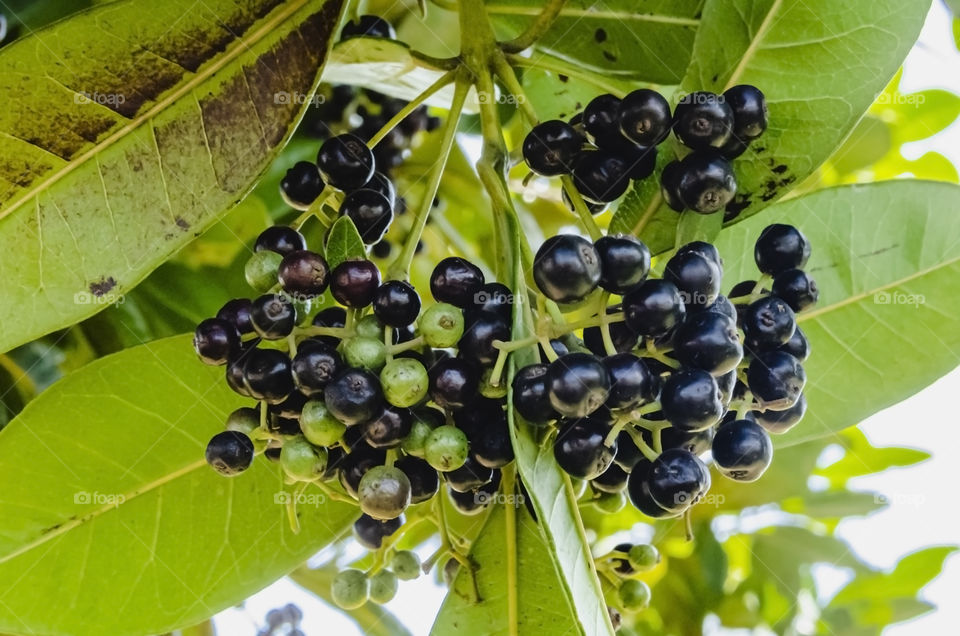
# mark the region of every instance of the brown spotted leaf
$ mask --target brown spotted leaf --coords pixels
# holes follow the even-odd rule
[[[5,301],[0,309],[0,352],[77,321],[114,301],[245,196],[287,138],[315,86],[343,6],[342,0],[209,0],[173,0],[151,4],[145,20],[143,3],[124,0],[95,8],[22,39],[0,51],[0,91],[5,97],[0,114],[0,295]]]

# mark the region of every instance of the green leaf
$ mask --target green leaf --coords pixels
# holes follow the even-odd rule
[[[342,610],[333,604],[331,593],[331,586],[334,578],[339,570],[334,564],[320,568],[310,569],[303,567],[299,568],[290,573],[290,578],[299,585],[314,594],[337,611],[342,612],[351,618],[365,636],[411,636],[409,630],[388,610],[373,602],[369,602],[358,608],[350,610]]]
[[[842,458],[826,467],[815,470],[814,474],[827,478],[833,488],[843,487],[850,478],[878,473],[893,467],[902,467],[916,464],[929,458],[930,454],[924,451],[908,448],[888,447],[878,448],[873,446],[862,432],[856,428],[849,428],[839,435],[837,441],[842,445],[845,452]]]
[[[701,241],[712,242],[720,232],[722,228],[722,215],[717,214],[703,215],[687,209],[680,216],[676,231],[677,232],[676,245],[680,246],[693,241]]]
[[[546,52],[604,75],[620,75],[663,84],[677,84],[688,65],[699,21],[697,17],[702,0],[608,0],[600,5],[590,0],[568,0],[550,29],[537,43],[535,49],[539,53]],[[511,38],[523,31],[543,9],[543,0],[490,0],[485,5],[501,37]]]
[[[805,419],[793,429],[775,440],[782,446],[833,434],[913,394],[953,369],[960,358],[960,218],[953,212],[960,207],[960,186],[935,182],[901,180],[823,190],[779,204],[764,214],[722,232],[716,244],[725,260],[725,279],[729,288],[737,281],[757,278],[752,247],[764,226],[773,222],[794,224],[806,234],[814,249],[807,268],[820,287],[819,305],[797,317],[812,347],[812,354],[806,365],[808,380],[806,391],[809,407]]]
[[[343,0],[254,0],[241,6],[229,0],[212,0],[199,6],[189,0],[173,0],[155,5],[150,21],[143,20],[143,3],[124,0],[93,8],[0,49],[0,90],[11,96],[0,116],[0,174],[7,185],[0,191],[0,294],[5,300],[0,318],[5,327],[0,338],[1,351],[89,316],[121,296],[244,196],[287,138],[316,82]]]
[[[0,477],[5,485],[0,500],[0,576],[19,583],[7,589],[0,605],[0,631],[83,634],[160,633],[197,623],[238,602],[289,571],[349,528],[357,514],[356,507],[338,503],[299,506],[301,532],[294,535],[276,495],[285,487],[279,467],[259,456],[249,471],[232,479],[219,476],[203,460],[207,439],[222,429],[227,413],[243,403],[225,384],[222,369],[202,365],[191,350],[190,336],[184,335],[141,346],[101,359],[72,374],[31,402],[0,434]]]
[[[892,131],[895,143],[900,144],[929,138],[950,126],[960,115],[960,96],[945,90],[932,89],[908,94],[896,93],[897,102],[892,105],[898,113],[896,119],[892,124]]]
[[[831,165],[840,174],[848,174],[871,165],[883,158],[892,148],[891,127],[884,121],[876,117],[868,115],[861,120],[847,139],[831,158]]]
[[[519,636],[540,634],[601,633],[585,630],[565,591],[551,560],[551,548],[524,506],[515,507],[509,503],[496,503],[481,532],[472,546],[469,559],[475,564],[475,575],[480,601],[475,603],[471,573],[462,567],[442,606],[431,631],[438,636],[457,633],[474,634],[514,634]],[[511,561],[511,550],[515,550],[515,561]]]
[[[331,270],[344,261],[365,258],[366,252],[363,242],[352,219],[346,216],[342,216],[332,225],[327,241],[325,251],[325,258]]]
[[[851,604],[862,601],[872,601],[881,602],[902,597],[913,597],[940,573],[945,558],[957,551],[956,547],[944,546],[928,548],[912,553],[902,558],[892,572],[861,576],[840,590],[832,600],[830,605],[834,607]]]
[[[707,0],[694,48],[693,61],[681,84],[681,94],[703,89],[718,92],[737,84],[753,84],[765,92],[770,110],[770,127],[734,165],[738,182],[738,194],[728,211],[740,221],[754,214],[811,174],[837,148],[894,74],[917,37],[930,4],[929,0],[859,0],[840,3],[829,0]],[[664,205],[656,188],[642,188],[627,195],[611,223],[611,231],[641,235],[655,254],[673,247],[676,221],[674,212]]]
[[[584,70],[578,65],[547,54],[540,54],[531,59],[531,63],[537,66],[524,69],[522,79],[525,95],[529,99],[541,121],[556,119],[568,120],[576,113],[582,110],[601,91],[624,95],[637,86],[637,82],[614,76]]]

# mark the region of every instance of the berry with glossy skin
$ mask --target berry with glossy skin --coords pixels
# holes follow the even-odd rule
[[[240,334],[233,324],[219,318],[211,318],[200,322],[195,331],[193,341],[193,347],[204,364],[217,366],[226,364],[229,358],[240,350]]]
[[[627,176],[634,180],[643,180],[650,176],[655,171],[658,151],[656,146],[649,147],[637,145],[621,137],[617,143],[607,146],[609,150],[618,154],[627,164]]]
[[[717,211],[726,206],[733,198],[737,190],[737,184],[734,172],[728,160],[717,152],[704,150],[691,153],[680,162],[680,175],[676,191],[679,199],[685,207],[702,214],[709,214]]]
[[[349,366],[379,372],[383,367],[386,361],[386,346],[381,338],[373,338],[358,336],[345,341],[342,350],[345,361]]]
[[[661,562],[661,556],[658,550],[654,546],[647,544],[637,544],[630,548],[628,554],[628,561],[631,567],[634,571],[641,572],[649,571]]]
[[[377,290],[374,296],[373,305],[374,313],[383,324],[395,327],[405,327],[413,323],[419,314],[421,306],[421,300],[414,288],[407,281],[391,280],[383,283]]]
[[[463,309],[472,305],[475,301],[475,296],[486,282],[482,271],[475,265],[460,257],[449,257],[440,261],[433,270],[430,280],[431,293],[436,301],[450,304]]]
[[[623,306],[626,325],[636,333],[643,336],[658,337],[666,334],[682,320],[686,312],[684,300],[677,286],[666,280],[649,279],[623,297]]]
[[[732,134],[725,144],[718,149],[719,153],[729,160],[734,159],[745,153],[749,146],[749,140],[743,139]]]
[[[254,253],[246,262],[244,270],[245,279],[252,289],[260,293],[265,293],[276,285],[278,280],[278,270],[283,259],[283,255],[270,251],[260,251]]]
[[[327,286],[329,269],[326,261],[321,255],[307,250],[302,250],[289,253],[285,255],[278,269],[278,278],[285,291],[294,294],[309,296],[321,295]]]
[[[605,290],[618,295],[623,295],[641,283],[650,272],[651,254],[646,245],[638,239],[629,235],[609,235],[600,238],[595,243],[595,248],[600,257],[601,271],[599,286]]]
[[[448,487],[458,492],[466,492],[474,490],[487,483],[492,479],[493,475],[492,469],[479,463],[474,457],[468,456],[465,462],[459,467],[451,471],[445,472],[443,475]]]
[[[677,250],[675,255],[681,255],[692,252],[699,254],[716,264],[722,271],[723,262],[718,249],[713,245],[704,241],[692,241],[681,246]]]
[[[616,440],[609,446],[604,442],[611,429],[609,423],[595,418],[584,418],[567,424],[561,428],[554,444],[554,457],[563,470],[575,478],[591,480],[603,474],[611,465],[617,449]]]
[[[655,501],[650,493],[649,482],[651,464],[648,460],[644,459],[635,466],[628,479],[627,490],[631,502],[640,512],[649,517],[656,519],[671,517],[678,514],[666,510]]]
[[[380,242],[393,220],[394,216],[393,210],[385,196],[373,190],[361,189],[349,193],[344,198],[340,207],[340,213],[353,221],[361,238],[365,244],[369,245]]]
[[[559,358],[551,363],[547,372],[548,395],[553,408],[563,416],[573,418],[586,417],[602,406],[609,396],[610,384],[610,376],[605,366],[595,355],[577,352],[568,354]]]
[[[206,448],[205,455],[207,463],[219,473],[226,476],[234,476],[246,470],[252,462],[254,455],[254,445],[250,438],[243,432],[228,430],[217,434],[211,438]]]
[[[601,276],[601,264],[600,255],[594,245],[582,237],[569,234],[560,234],[546,240],[538,250],[534,260],[533,275],[539,289],[544,295],[558,303],[573,303],[581,300],[599,286]]]
[[[408,550],[403,550],[394,553],[390,563],[390,569],[402,580],[413,580],[419,577],[422,573],[421,566],[421,561],[419,557],[415,552]]]
[[[464,317],[462,312],[452,305],[442,302],[431,306],[425,311],[419,321],[418,327],[427,345],[436,348],[447,348],[456,345],[464,334]],[[475,315],[480,316],[486,315],[495,317],[498,321],[503,322],[502,317],[498,314],[481,311]]]
[[[360,188],[372,178],[375,168],[375,162],[373,154],[364,141],[358,137],[349,133],[329,138],[323,143],[319,151],[317,159],[317,166],[322,176],[327,183],[340,190],[349,191]]]
[[[281,194],[286,202],[294,208],[305,209],[317,198],[324,188],[324,184],[316,165],[306,161],[300,161],[288,170],[280,183]]]
[[[421,407],[413,411],[413,420],[410,434],[401,442],[401,447],[407,455],[422,458],[424,454],[424,447],[426,439],[432,430],[445,423],[445,417],[442,411],[431,407]]]
[[[618,596],[624,609],[632,611],[639,611],[644,609],[649,605],[651,597],[651,592],[649,587],[645,582],[635,579],[629,579],[622,582],[618,590]]]
[[[747,349],[753,352],[771,349],[778,347],[789,341],[796,328],[796,320],[793,310],[782,300],[775,296],[766,296],[749,304],[743,313],[740,325],[744,333],[744,343]]]
[[[763,427],[766,431],[772,434],[781,434],[785,433],[799,423],[805,414],[807,406],[807,402],[805,396],[801,394],[794,405],[785,410],[779,411],[768,410],[762,411],[752,411],[751,413],[759,425]]]
[[[425,459],[435,469],[442,472],[448,472],[459,468],[466,462],[469,452],[469,444],[467,436],[464,432],[452,425],[443,425],[433,430],[425,441]]]
[[[688,147],[695,150],[721,147],[727,142],[732,133],[734,124],[734,113],[723,97],[706,91],[699,91],[687,95],[680,100],[674,112],[673,122],[673,130],[679,140]]]
[[[313,446],[304,436],[298,435],[285,440],[281,448],[280,463],[286,475],[291,479],[297,481],[313,481],[325,473],[328,456],[325,448]]]
[[[301,393],[309,396],[322,393],[327,384],[336,376],[343,367],[342,359],[335,349],[322,342],[311,340],[306,340],[299,345],[297,353],[292,360],[292,372],[294,383]]]
[[[410,483],[405,473],[401,470],[392,466],[375,466],[365,473],[359,482],[358,491],[360,506],[362,511],[375,519],[383,520],[396,518],[405,510],[410,503],[411,493]]]
[[[737,85],[724,92],[723,96],[733,112],[734,120],[733,132],[735,137],[745,140],[751,140],[761,136],[768,126],[768,109],[764,94],[758,89],[751,85]]]
[[[439,475],[435,469],[422,459],[410,456],[403,456],[393,464],[406,474],[411,485],[411,504],[421,503],[432,498],[439,491]]]
[[[495,363],[498,357],[499,351],[494,345],[494,341],[506,342],[510,340],[510,326],[497,315],[489,312],[480,312],[471,316],[471,324],[469,329],[465,330],[458,344],[459,355],[465,359],[471,360],[482,366],[491,365]]]
[[[345,431],[345,425],[333,416],[322,400],[316,399],[307,401],[304,405],[299,418],[301,431],[309,442],[317,446],[329,447],[341,440]]]
[[[307,246],[305,238],[296,230],[292,228],[284,226],[271,226],[263,231],[258,237],[255,244],[255,252],[269,251],[284,255],[294,251],[305,250]]]
[[[618,155],[604,150],[582,152],[579,160],[573,170],[573,180],[576,188],[584,198],[594,203],[608,203],[619,199],[626,191],[630,184],[630,165]]]
[[[583,136],[571,125],[559,120],[550,120],[539,124],[530,131],[524,140],[522,150],[524,158],[529,168],[537,174],[548,177],[569,174],[572,170],[584,142]]]
[[[802,270],[798,269],[784,270],[775,275],[772,285],[772,293],[782,299],[796,312],[801,312],[814,306],[819,298],[819,290],[815,280]]]
[[[711,481],[709,471],[700,459],[687,451],[679,449],[671,449],[663,452],[650,466],[648,477],[649,491],[653,499],[659,506],[672,513],[681,513],[694,504],[709,490]]]
[[[722,278],[722,270],[716,263],[699,253],[690,251],[676,254],[667,262],[663,277],[664,280],[673,283],[679,291],[688,310],[693,307],[705,307],[713,303],[719,295]]]
[[[338,478],[346,493],[355,499],[359,497],[358,492],[359,484],[363,476],[373,467],[383,465],[386,458],[386,452],[380,449],[374,449],[365,444],[356,444],[340,461],[338,467]]]
[[[606,493],[618,493],[625,489],[628,477],[628,473],[615,463],[611,463],[605,471],[591,481],[594,490]]]
[[[680,187],[681,181],[684,175],[684,171],[680,161],[675,160],[670,162],[663,168],[660,179],[660,189],[662,197],[669,207],[677,212],[682,212],[686,207],[680,196]]]
[[[776,348],[793,356],[802,362],[806,361],[810,353],[810,345],[802,330],[799,326],[795,329],[794,333],[787,342]]]
[[[670,376],[663,385],[660,398],[663,414],[672,425],[681,431],[689,432],[703,430],[712,426],[720,421],[724,411],[719,388],[715,378],[707,372],[699,369],[678,370]]]
[[[446,358],[436,363],[428,372],[430,383],[429,393],[432,400],[443,408],[452,409],[462,408],[474,400],[478,394],[479,380],[479,371],[473,363],[457,358]]]
[[[549,368],[548,364],[538,363],[521,368],[514,376],[512,384],[513,392],[513,406],[524,419],[534,424],[544,424],[557,418],[558,414],[551,405],[549,395],[547,373]]]
[[[700,431],[688,432],[682,431],[672,426],[663,430],[661,434],[661,442],[664,449],[676,448],[685,450],[695,455],[701,455],[709,450],[714,436],[714,428],[707,428]],[[645,432],[643,437],[648,440],[648,443],[652,443],[652,439],[649,439]]]
[[[216,318],[223,320],[233,325],[241,335],[246,334],[253,333],[254,329],[251,316],[252,304],[252,300],[245,298],[240,298],[231,300],[224,304],[216,314]]]
[[[406,436],[410,433],[412,426],[412,415],[408,409],[389,406],[385,406],[378,415],[364,424],[364,440],[371,446],[377,448],[393,448],[398,447]]]
[[[429,380],[426,368],[420,361],[409,358],[395,358],[386,364],[380,374],[380,380],[385,399],[391,405],[403,408],[414,406],[426,398],[429,386]]]
[[[294,386],[291,369],[291,361],[287,354],[278,350],[257,348],[250,351],[245,356],[246,360],[243,366],[243,379],[244,385],[251,397],[273,404],[279,404],[294,390]]]
[[[687,316],[677,329],[673,338],[674,353],[678,361],[685,366],[702,369],[716,376],[723,375],[735,369],[743,357],[743,348],[740,342],[736,322],[727,315],[712,311],[701,311]]]
[[[383,396],[378,378],[368,371],[357,369],[349,369],[328,384],[324,391],[324,400],[331,413],[338,419],[349,426],[366,422],[376,415],[383,403]]]
[[[353,536],[363,547],[371,551],[379,549],[382,545],[383,539],[395,533],[401,525],[402,516],[394,519],[383,521],[375,519],[366,514],[362,514],[353,525]]]
[[[291,301],[285,296],[278,294],[266,294],[254,300],[251,311],[251,318],[255,330],[260,337],[269,340],[276,340],[285,338],[291,334],[296,323],[296,311]]]
[[[655,91],[648,89],[638,89],[625,96],[621,102],[617,116],[621,133],[633,142],[643,146],[653,146],[662,142],[668,136],[672,122],[672,116],[669,104],[663,96]]]
[[[370,586],[369,597],[372,602],[380,604],[384,604],[390,601],[395,597],[398,587],[398,578],[394,573],[387,570],[382,570],[370,578]]]
[[[494,469],[502,468],[514,460],[514,454],[506,415],[501,409],[501,415],[490,421],[487,426],[468,435],[470,441],[472,454],[479,464]]]
[[[621,431],[617,438],[617,452],[614,458],[614,462],[624,470],[629,473],[633,470],[635,466],[645,459],[630,435],[627,431]]]
[[[610,378],[610,388],[606,404],[609,409],[629,409],[655,399],[659,379],[649,369],[642,359],[630,353],[620,353],[603,358],[602,363],[607,370]]]
[[[389,203],[392,210],[395,207],[397,198],[395,186],[389,177],[380,172],[375,172],[371,179],[360,189],[367,189],[376,191],[385,197]]]
[[[365,572],[355,569],[348,569],[340,572],[335,576],[331,586],[331,598],[336,605],[342,609],[349,610],[360,608],[369,600],[369,580]]]
[[[790,269],[802,269],[808,261],[811,251],[811,245],[805,236],[795,227],[783,224],[773,224],[766,227],[761,233],[755,245],[754,255],[757,266],[760,271],[767,274],[775,274]]]
[[[344,26],[341,32],[341,39],[347,39],[351,37],[363,36],[368,37],[378,37],[392,39],[396,39],[396,34],[392,25],[386,20],[378,16],[366,14],[358,17]]]
[[[794,406],[799,399],[806,381],[805,372],[800,362],[792,356],[781,351],[769,351],[758,354],[751,362],[747,371],[748,386],[755,397],[764,403],[771,403],[766,405],[769,410],[782,411]]]
[[[719,295],[711,304],[704,308],[704,311],[710,311],[722,314],[730,318],[735,322],[738,320],[738,313],[737,308],[725,295]]]
[[[492,282],[482,286],[465,312],[468,315],[481,311],[488,311],[498,314],[504,321],[510,321],[512,316],[513,294],[508,287],[498,282]]]
[[[362,308],[371,304],[377,289],[381,283],[380,272],[375,264],[367,260],[350,260],[342,262],[334,268],[330,276],[330,290],[332,295],[337,302],[347,307],[354,308]]]
[[[773,449],[771,440],[767,432],[758,423],[748,420],[738,420],[721,425],[717,431],[712,444],[712,457],[719,472],[731,480],[746,482],[753,482],[760,478],[772,461]]]
[[[312,325],[318,327],[344,328],[346,319],[346,313],[344,309],[340,307],[330,307],[322,310],[313,317]],[[339,345],[340,339],[333,336],[318,336],[313,339],[335,348]]]
[[[591,100],[584,109],[582,118],[583,128],[593,140],[596,145],[603,148],[618,144],[623,138],[620,129],[618,117],[621,105],[621,100],[612,94],[607,93],[599,95]]]

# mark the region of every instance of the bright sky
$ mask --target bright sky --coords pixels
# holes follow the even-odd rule
[[[900,556],[926,546],[960,544],[960,516],[956,511],[956,466],[950,453],[960,445],[960,432],[954,413],[960,388],[960,369],[917,395],[868,419],[860,426],[875,446],[910,446],[931,452],[934,457],[921,465],[854,480],[854,488],[880,492],[892,502],[888,508],[869,517],[841,522],[837,534],[852,544],[855,552],[863,559],[878,567],[891,568]],[[247,600],[244,608],[227,610],[216,617],[218,632],[240,636],[255,634],[268,610],[293,601],[305,613],[302,628],[306,634],[362,635],[353,623],[292,583],[283,579]],[[904,93],[930,88],[944,88],[960,94],[960,58],[953,40],[950,16],[939,0],[935,0],[919,42],[906,60],[901,89]],[[960,603],[956,603],[960,585],[960,556],[954,555],[948,560],[943,574],[927,588],[924,597],[938,606],[937,611],[914,621],[886,629],[884,636],[956,633],[960,620]],[[397,597],[386,607],[402,621],[415,636],[427,635],[446,591],[427,576],[412,582],[401,582]],[[904,152],[913,159],[932,149],[942,153],[960,167],[960,122],[955,122],[950,128],[930,140],[911,144]],[[828,597],[848,580],[844,572],[818,567],[817,580]],[[422,556],[433,550],[433,545]]]

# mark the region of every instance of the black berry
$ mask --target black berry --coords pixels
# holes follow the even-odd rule
[[[714,302],[719,294],[722,280],[722,270],[716,263],[697,252],[690,251],[676,254],[666,263],[663,279],[674,284],[679,291],[687,308],[708,306]]]
[[[222,365],[227,363],[228,359],[240,350],[240,334],[234,324],[225,320],[217,318],[211,318],[203,321],[198,325],[194,333],[193,344],[195,351],[204,363],[210,365]]]
[[[671,449],[665,451],[651,464],[648,475],[648,486],[651,497],[662,508],[673,513],[680,513],[694,504],[709,490],[710,484],[709,472],[701,460],[693,454],[681,449]]]
[[[367,260],[352,260],[343,262],[336,266],[330,276],[330,290],[332,295],[337,302],[347,307],[360,309],[369,305],[373,302],[375,294],[381,283],[380,272],[375,264]]]
[[[709,92],[701,91],[687,95],[681,99],[674,112],[673,129],[678,139],[685,145],[695,150],[721,147],[731,136],[734,123],[733,111],[723,97]]]
[[[464,407],[477,397],[478,393],[479,373],[476,366],[468,361],[456,358],[446,358],[438,362],[429,369],[430,388],[429,392],[432,400],[443,408],[456,409]]]
[[[254,331],[251,315],[252,305],[252,300],[245,298],[239,298],[231,300],[224,304],[216,314],[216,318],[223,320],[233,325],[240,334],[248,334]]]
[[[585,417],[598,409],[607,400],[610,388],[610,378],[606,368],[596,356],[579,352],[565,355],[552,362],[547,373],[548,391],[551,405],[561,415],[574,418]]]
[[[608,469],[616,452],[616,440],[609,446],[605,444],[605,439],[610,430],[609,423],[593,418],[585,418],[568,424],[559,431],[554,447],[554,457],[562,469],[573,477],[584,479],[594,479]]]
[[[243,377],[244,385],[252,398],[275,404],[282,402],[295,389],[291,369],[291,361],[287,354],[281,351],[273,349],[256,349],[250,350],[245,356],[246,360],[243,367]]]
[[[512,385],[513,393],[513,406],[522,417],[531,423],[542,424],[554,420],[559,416],[550,403],[547,375],[549,365],[540,363],[526,366],[519,370],[514,376]]]
[[[678,361],[685,366],[702,369],[716,376],[723,375],[736,368],[743,356],[743,349],[740,342],[735,320],[726,315],[711,310],[687,315],[676,331],[673,338],[674,353]]]
[[[769,351],[758,354],[751,362],[747,371],[747,383],[754,396],[766,404],[768,409],[779,411],[785,410],[794,405],[799,398],[806,381],[805,372],[800,362],[792,356],[781,351]]]
[[[285,291],[305,296],[316,296],[322,294],[327,287],[329,270],[327,263],[322,256],[314,252],[306,250],[287,253],[281,262],[278,272],[279,280]]]
[[[350,218],[354,223],[363,242],[368,245],[378,243],[383,237],[392,222],[394,214],[388,199],[379,192],[367,189],[360,189],[349,193],[344,198],[340,208],[340,213]]]
[[[327,385],[324,391],[324,400],[331,413],[338,419],[349,426],[366,422],[373,418],[379,411],[383,404],[383,396],[379,381],[376,376],[366,370],[356,369],[349,369],[337,377]]]
[[[286,226],[271,226],[262,232],[258,237],[255,244],[255,251],[258,252],[266,250],[282,254],[286,254],[295,251],[307,249],[306,239],[298,231]]]
[[[205,456],[207,463],[222,475],[233,476],[245,471],[251,464],[254,457],[254,444],[246,434],[236,431],[223,431],[212,438],[206,447]]]
[[[809,258],[811,251],[811,247],[805,236],[795,227],[782,224],[772,224],[762,231],[755,245],[754,255],[756,263],[761,272],[769,274],[774,274],[790,269],[802,269]]]
[[[620,141],[623,137],[620,130],[618,115],[621,105],[621,100],[610,93],[599,95],[591,100],[584,109],[582,121],[585,130],[599,147],[605,148]]]
[[[686,312],[685,303],[677,286],[667,280],[651,280],[643,281],[640,286],[625,295],[623,299],[623,306],[626,325],[636,333],[645,336],[658,337],[667,333],[678,324]]]
[[[714,437],[712,445],[712,456],[717,469],[725,476],[733,480],[747,482],[757,481],[771,463],[773,451],[772,443],[768,434],[759,424],[749,420],[738,420],[720,426]]]
[[[726,206],[733,198],[737,190],[736,178],[730,163],[716,151],[694,151],[680,162],[679,175],[676,192],[684,206],[702,214],[710,214]]]
[[[343,366],[342,360],[336,349],[324,343],[313,340],[306,340],[299,345],[297,353],[292,362],[292,373],[295,385],[304,395],[313,395],[321,393],[329,382],[339,373]]]
[[[819,297],[819,290],[815,281],[805,271],[798,269],[783,270],[775,275],[772,285],[772,293],[782,299],[796,312],[801,312],[815,305]]]
[[[600,254],[591,242],[577,235],[562,234],[547,239],[537,252],[534,262],[533,275],[539,289],[544,295],[558,303],[572,303],[583,299],[597,287],[601,278],[601,269]]]
[[[370,180],[375,170],[375,162],[373,154],[361,138],[349,133],[330,138],[323,143],[318,153],[317,164],[319,171],[327,183],[341,190],[348,191],[360,188]]]
[[[670,107],[666,99],[655,91],[648,89],[639,89],[630,93],[621,101],[618,116],[619,126],[623,135],[635,143],[645,146],[653,146],[662,142],[669,133],[672,122]]]
[[[796,323],[794,312],[784,301],[775,296],[765,296],[753,302],[744,310],[741,320],[741,327],[744,331],[745,345],[750,351],[759,351],[775,348],[789,341],[795,331]]]
[[[466,308],[476,302],[476,296],[486,282],[483,273],[477,266],[460,257],[449,257],[440,261],[434,269],[430,279],[431,294],[437,302],[445,302],[462,309]]]
[[[285,199],[295,207],[306,208],[318,197],[324,188],[324,184],[316,165],[306,161],[300,161],[288,170],[280,183],[280,189]]]
[[[258,335],[267,340],[275,340],[284,338],[291,334],[296,323],[296,310],[293,304],[287,297],[280,294],[266,294],[253,301],[251,316],[254,327]]]
[[[570,125],[560,120],[551,120],[537,125],[527,135],[524,141],[522,150],[525,161],[532,171],[543,176],[557,176],[571,173],[584,141],[584,137]]]
[[[629,171],[631,166],[620,156],[607,151],[584,151],[573,171],[574,185],[584,198],[595,203],[606,203],[614,201],[622,196],[630,185]]]
[[[414,288],[407,281],[391,280],[383,283],[374,294],[373,305],[374,313],[383,324],[395,327],[405,327],[413,323],[419,314],[421,306],[421,300]]]
[[[651,261],[650,251],[642,241],[630,235],[608,235],[596,240],[595,248],[600,257],[601,273],[599,286],[609,292],[620,295],[624,294],[641,283],[649,273]]]
[[[679,370],[672,374],[663,385],[660,398],[663,414],[672,425],[682,431],[696,431],[708,428],[720,421],[724,411],[719,388],[715,378],[707,372],[699,369]]]
[[[658,379],[649,369],[642,359],[630,353],[620,353],[603,358],[602,362],[609,375],[610,381],[610,388],[606,404],[609,409],[629,409],[655,399],[658,386]]]
[[[764,94],[754,86],[748,85],[737,85],[724,92],[723,96],[733,112],[734,120],[733,132],[735,137],[745,140],[752,140],[763,134],[768,124],[768,108]]]

